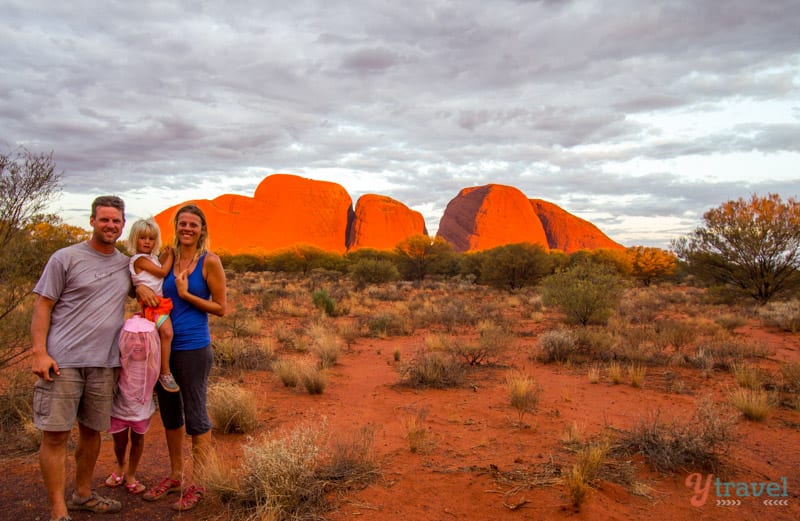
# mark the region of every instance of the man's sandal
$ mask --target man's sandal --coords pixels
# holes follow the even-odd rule
[[[172,492],[179,492],[181,489],[181,482],[167,476],[166,478],[162,479],[160,483],[143,494],[143,499],[149,501],[155,501]]]
[[[119,512],[122,508],[122,504],[116,500],[102,497],[93,490],[90,496],[82,498],[73,493],[72,498],[67,503],[68,510],[83,510],[95,513],[114,513]]]
[[[181,498],[171,505],[171,509],[179,511],[185,511],[194,508],[206,492],[205,487],[201,486],[192,485],[185,490]]]

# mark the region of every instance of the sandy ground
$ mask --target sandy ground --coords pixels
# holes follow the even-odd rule
[[[335,509],[325,515],[328,520],[541,520],[764,519],[789,520],[800,519],[800,411],[780,406],[764,422],[736,421],[736,438],[723,458],[728,469],[718,490],[724,494],[727,483],[762,484],[777,483],[785,505],[767,505],[762,497],[747,496],[735,484],[727,485],[729,496],[720,495],[713,481],[704,505],[692,506],[693,489],[685,484],[694,469],[659,475],[637,454],[621,462],[634,468],[633,483],[617,483],[612,479],[598,479],[579,508],[572,505],[562,478],[575,461],[575,452],[565,440],[565,433],[574,423],[584,440],[599,440],[603,432],[631,429],[637,421],[656,413],[665,419],[690,417],[700,396],[710,395],[720,404],[736,384],[730,372],[714,371],[710,375],[689,367],[649,367],[643,388],[626,384],[612,385],[604,374],[599,383],[589,383],[586,365],[543,364],[529,358],[540,333],[557,326],[558,316],[522,314],[512,317],[516,336],[512,348],[494,365],[470,370],[465,386],[454,389],[415,389],[399,385],[401,365],[413,358],[429,331],[418,329],[412,335],[383,338],[364,336],[343,352],[337,365],[329,370],[327,387],[321,396],[286,387],[269,371],[252,371],[217,377],[240,382],[257,397],[261,423],[256,432],[277,435],[301,424],[327,423],[331,432],[351,432],[368,425],[374,428],[374,449],[381,476],[365,487],[337,498]],[[4,455],[0,480],[1,519],[48,520],[48,508],[35,453]],[[109,490],[101,485],[112,466],[111,437],[105,437],[95,475],[98,490],[124,502],[123,513],[102,516],[76,512],[73,520],[210,520],[220,512],[213,501],[204,501],[197,510],[181,514],[170,511],[167,500],[150,504],[119,489]],[[772,354],[756,363],[777,374],[780,361],[800,361],[800,336],[765,327],[753,318],[735,334],[768,345]],[[533,375],[543,389],[537,412],[520,418],[510,404],[504,380],[511,368]],[[155,415],[139,477],[150,486],[165,474],[167,462],[161,423]],[[239,465],[248,436],[214,433],[216,449],[233,465]],[[412,453],[407,436],[409,421],[424,417],[425,440],[420,449]],[[275,323],[301,324],[304,318],[272,316],[262,324],[267,334]],[[681,381],[682,393],[671,390],[675,381]],[[740,500],[736,505],[717,504],[722,500]],[[456,334],[468,336],[474,332],[460,329]],[[547,475],[544,485],[534,482]]]

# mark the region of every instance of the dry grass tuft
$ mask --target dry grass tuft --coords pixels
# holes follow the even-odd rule
[[[743,415],[747,419],[753,421],[763,421],[769,416],[773,409],[775,400],[765,390],[761,389],[737,388],[731,394],[730,398],[731,402]]]
[[[510,397],[510,402],[513,408],[517,411],[519,424],[523,425],[523,418],[526,413],[531,413],[535,412],[539,402],[542,390],[534,377],[514,371],[506,377],[506,387]]]
[[[423,349],[419,351],[412,360],[401,368],[401,383],[417,388],[431,387],[436,388],[445,388],[461,386],[464,379],[464,368],[458,361],[448,354]]]
[[[258,412],[255,400],[250,392],[240,386],[230,383],[223,382],[212,384],[208,389],[208,411],[214,425],[224,433],[245,433],[252,432],[258,425]]]
[[[645,366],[635,363],[631,363],[627,370],[631,385],[636,388],[639,388],[643,386],[647,370]]]
[[[295,387],[300,383],[303,369],[299,363],[291,359],[281,359],[272,364],[272,370],[286,387]]]
[[[427,428],[425,424],[429,410],[428,406],[423,407],[415,410],[410,408],[410,413],[403,418],[402,422],[406,435],[406,439],[409,445],[409,449],[412,453],[423,452],[430,447],[431,443],[429,437]]]

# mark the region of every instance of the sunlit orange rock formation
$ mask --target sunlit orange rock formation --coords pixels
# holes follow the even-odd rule
[[[437,235],[454,245],[457,252],[480,251],[508,244],[528,242],[542,245],[546,250],[548,247],[547,236],[527,197],[520,191],[513,187],[495,184],[466,188],[461,190],[457,196],[449,202],[441,219]]]
[[[258,186],[252,198],[235,195],[224,195],[211,200],[189,201],[198,205],[207,216],[212,249],[232,253],[260,253],[284,249],[299,243],[315,246],[327,251],[342,253],[346,251],[347,228],[352,218],[352,199],[342,186],[331,182],[312,180],[293,175],[276,174],[267,177]],[[173,227],[171,221],[175,212],[183,203],[158,213],[156,219],[166,239],[171,240]]]
[[[341,185],[331,182],[312,180],[289,174],[274,174],[265,178],[256,189],[253,197],[227,194],[211,200],[193,200],[207,215],[212,249],[231,253],[267,253],[301,244],[314,246],[327,251],[341,253],[362,248],[391,249],[410,236],[427,234],[423,215],[386,196],[368,194],[359,198],[354,212],[351,198]],[[440,221],[438,236],[453,244],[457,251],[480,251],[507,244],[528,242],[568,252],[584,249],[623,247],[610,239],[592,224],[540,199],[528,199],[520,190],[509,186],[490,184],[484,186],[465,188],[449,203]],[[173,216],[182,203],[160,212],[155,218],[161,228],[165,244],[170,244],[173,234]]]
[[[624,249],[624,247],[609,238],[592,223],[573,215],[554,204],[540,199],[530,199],[531,206],[541,222],[546,234],[549,247],[570,253],[584,249],[597,249],[601,248],[614,249]]]
[[[371,194],[365,194],[358,199],[355,209],[355,218],[350,229],[348,244],[348,249],[352,251],[361,248],[372,248],[382,250],[392,249],[400,242],[414,235],[427,235],[427,231],[422,214],[409,208],[400,202],[386,196]]]

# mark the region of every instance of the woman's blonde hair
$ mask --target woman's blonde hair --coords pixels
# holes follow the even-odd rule
[[[147,235],[153,237],[155,242],[152,254],[157,255],[160,251],[162,246],[160,228],[153,218],[147,219],[138,219],[132,226],[126,244],[127,249],[130,254],[137,254],[137,242],[140,236]]]

